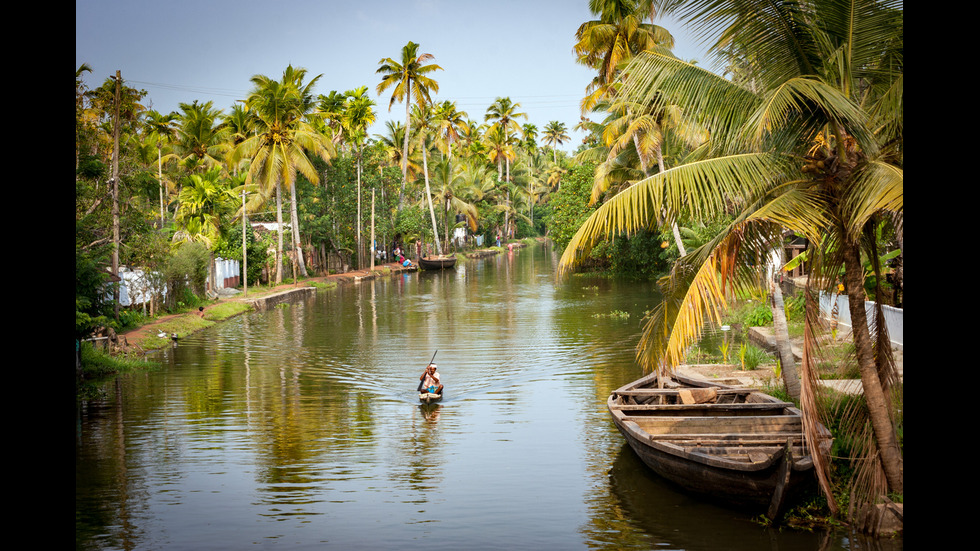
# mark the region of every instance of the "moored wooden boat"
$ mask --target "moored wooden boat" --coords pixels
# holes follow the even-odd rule
[[[425,404],[438,402],[442,400],[442,394],[431,393],[426,391],[422,391],[424,392],[419,392],[419,396],[420,402],[425,403]]]
[[[456,263],[456,259],[455,254],[450,255],[432,256],[420,258],[418,262],[421,267],[426,270],[437,270],[453,268]]]
[[[733,387],[675,374],[664,380],[663,388],[658,388],[656,373],[620,387],[609,396],[607,405],[617,427],[643,462],[661,476],[690,491],[734,504],[763,509],[770,518],[777,519],[786,504],[805,488],[816,483],[810,445],[804,438],[801,412],[794,406],[753,389]],[[829,450],[831,433],[819,425],[821,450]]]

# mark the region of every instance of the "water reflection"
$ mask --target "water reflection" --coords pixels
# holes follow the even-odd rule
[[[650,284],[581,277],[559,284],[554,280],[555,253],[548,248],[532,247],[461,264],[453,271],[410,274],[344,286],[268,312],[246,315],[186,339],[160,356],[164,369],[121,377],[106,387],[105,398],[81,404],[76,449],[76,541],[78,549],[238,549],[254,545],[320,548],[571,549],[719,548],[733,538],[774,549],[794,549],[793,535],[767,532],[744,518],[665,489],[629,454],[604,409],[609,392],[641,374],[633,361],[642,315],[658,300]],[[415,391],[420,373],[435,351],[448,393],[441,404],[420,405]],[[611,311],[627,312],[629,316],[609,317]]]

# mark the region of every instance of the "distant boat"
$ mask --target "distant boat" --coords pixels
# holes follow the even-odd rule
[[[420,258],[418,261],[420,266],[425,270],[440,270],[453,268],[456,263],[456,259],[455,254],[449,255],[431,256]]]
[[[442,394],[432,393],[425,391],[419,393],[419,398],[421,402],[426,404],[438,402],[442,400]]]
[[[665,379],[661,389],[655,372],[613,391],[606,403],[617,427],[642,461],[655,472],[689,491],[732,503],[762,509],[772,519],[778,518],[786,504],[798,495],[799,491],[815,483],[814,465],[809,442],[804,443],[802,413],[794,406],[751,388],[740,388],[682,376],[675,374]],[[821,450],[828,451],[832,442],[829,430],[818,424]]]

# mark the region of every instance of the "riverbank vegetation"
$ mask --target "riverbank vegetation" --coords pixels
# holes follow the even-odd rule
[[[250,288],[273,288],[288,281],[365,268],[391,259],[396,247],[410,258],[546,235],[563,251],[562,271],[586,269],[659,280],[664,300],[648,320],[637,359],[650,370],[686,362],[706,328],[723,326],[723,312],[737,304],[745,324],[764,324],[772,318],[779,343],[800,338],[807,352],[800,367],[781,349],[777,354],[787,396],[815,409],[836,411],[843,454],[855,462],[821,479],[830,513],[856,522],[885,497],[903,493],[902,394],[882,326],[866,324],[865,298],[901,306],[903,218],[903,5],[889,0],[781,2],[651,2],[609,0],[589,3],[596,17],[569,31],[576,58],[596,76],[583,86],[582,143],[567,153],[569,122],[551,120],[543,129],[529,123],[521,103],[500,96],[482,112],[464,113],[452,99],[438,100],[439,54],[411,41],[399,52],[382,52],[375,82],[350,83],[347,90],[316,90],[320,77],[306,68],[284,67],[281,75],[255,75],[248,94],[225,110],[206,100],[183,103],[171,114],[148,109],[148,92],[130,87],[121,75],[93,75],[85,64],[76,69],[76,343],[117,333],[166,315],[190,312],[215,302],[215,259],[236,259]],[[824,289],[846,294],[856,329],[847,349],[821,361],[814,293]],[[654,23],[656,14],[668,14],[707,38],[719,62],[716,71],[674,57],[671,31]],[[863,383],[862,407],[827,405],[808,381],[845,364]],[[767,267],[790,268],[805,266],[808,288],[785,302]],[[370,90],[406,114],[374,134],[367,133],[379,112]],[[719,353],[749,364],[766,360],[740,343]],[[139,271],[141,288],[121,289],[119,274]],[[205,317],[183,316],[180,323],[208,323],[227,314],[212,308]],[[108,369],[79,343],[78,363]],[[795,260],[785,254],[793,240],[803,245]],[[163,335],[194,329],[168,326]],[[830,489],[843,476],[848,490]],[[802,323],[785,326],[784,312]],[[736,302],[749,293],[765,300]]]

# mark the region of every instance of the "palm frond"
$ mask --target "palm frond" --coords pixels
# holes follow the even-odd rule
[[[859,171],[852,179],[852,185],[846,189],[846,194],[841,201],[841,215],[846,229],[852,237],[856,238],[871,218],[880,211],[903,212],[903,170],[889,163],[881,162],[869,162],[860,167]]]
[[[800,368],[801,387],[800,404],[804,427],[804,437],[813,461],[819,487],[825,497],[831,513],[837,515],[838,507],[833,493],[830,470],[830,448],[829,435],[824,427],[827,411],[823,385],[819,384],[817,367],[820,351],[817,336],[820,325],[819,314],[819,304],[810,285],[804,290],[805,311],[803,353]]]
[[[739,146],[733,144],[739,137],[747,115],[757,109],[758,99],[755,94],[704,68],[678,59],[669,53],[658,50],[650,50],[637,55],[625,70],[621,95],[624,100],[644,106],[651,112],[660,112],[678,105],[683,106],[685,119],[694,128],[700,128],[709,133],[713,147],[721,152],[737,150]]]
[[[788,168],[784,159],[764,153],[755,153],[716,158],[691,163],[659,173],[633,185],[604,204],[586,220],[573,237],[561,258],[559,271],[564,272],[573,267],[598,241],[621,234],[629,235],[673,220],[682,209],[696,218],[711,218],[725,211],[729,199],[735,197],[762,197]]]
[[[777,131],[785,134],[792,128],[808,141],[830,121],[846,131],[848,135],[854,137],[867,155],[876,155],[877,145],[870,130],[865,126],[866,116],[849,98],[838,90],[815,78],[799,77],[789,79],[766,94],[762,102],[746,123],[746,137],[748,145],[755,149],[763,149],[766,141]]]

